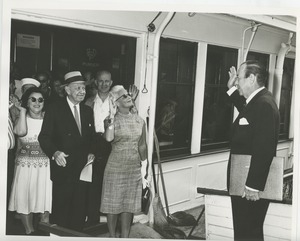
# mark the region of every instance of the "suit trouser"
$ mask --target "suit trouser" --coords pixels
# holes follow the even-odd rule
[[[93,168],[92,183],[89,183],[88,192],[87,215],[88,219],[87,223],[91,225],[99,222],[100,214],[100,205],[101,201],[102,185],[104,172],[108,157],[110,153],[111,149],[111,144],[106,141],[101,134],[97,133],[96,140],[97,151],[95,160],[93,164]]]
[[[234,240],[264,240],[263,227],[264,222],[265,218],[268,208],[270,202],[267,200],[261,199],[257,201],[249,201],[245,198],[243,198],[236,196],[231,196],[232,212],[233,216],[234,236]]]
[[[52,203],[52,213],[50,217],[50,222],[54,224],[74,230],[79,231],[83,229],[85,221],[86,215],[85,216],[86,210],[85,210],[87,198],[87,188],[88,182],[78,181],[76,182],[53,182]]]

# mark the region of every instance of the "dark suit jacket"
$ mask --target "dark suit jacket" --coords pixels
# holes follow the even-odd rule
[[[54,160],[50,160],[51,172],[51,180],[55,182],[74,181],[79,181],[80,173],[87,161],[87,157],[89,153],[94,153],[94,149],[93,145],[95,132],[94,126],[93,113],[90,107],[86,106],[82,103],[80,105],[80,115],[82,131],[82,135],[80,135],[75,119],[69,106],[66,99],[62,99],[49,105],[44,117],[42,128],[38,138],[42,149],[50,159],[56,151],[61,151],[69,155],[66,159],[67,163],[66,167],[59,167]]]
[[[273,158],[276,154],[280,121],[278,108],[271,94],[267,89],[263,89],[255,95],[253,99],[245,106],[243,105],[245,102],[245,98],[241,98],[236,90],[230,97],[232,101],[239,111],[239,114],[233,124],[231,134],[231,154],[244,154],[252,156],[251,163],[246,183],[247,186],[258,190],[264,190],[265,185],[269,170],[269,168]],[[243,125],[242,123],[249,123]]]

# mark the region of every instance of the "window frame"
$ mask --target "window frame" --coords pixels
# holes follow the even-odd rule
[[[207,83],[207,60],[212,56],[208,57],[209,52],[209,48],[211,48],[212,53],[213,53],[219,49],[220,50],[224,50],[223,54],[224,53],[230,53],[236,56],[231,57],[234,59],[235,57],[235,65],[234,63],[230,66],[237,66],[237,65],[239,58],[239,50],[236,48],[228,47],[212,44],[208,44],[207,47],[206,61],[206,65],[205,67],[206,69],[204,79],[204,88],[202,114],[201,119],[202,117],[202,122],[200,128],[202,129],[200,139],[201,137],[200,152],[201,153],[214,152],[226,149],[229,149],[229,144],[230,140],[228,135],[228,140],[225,140],[211,143],[207,143],[203,144],[203,130],[204,126],[203,119],[205,115],[204,113],[205,103],[205,90],[209,87],[223,88],[222,87],[222,85],[225,85],[224,92],[224,94],[226,94],[227,88],[227,80],[225,83],[221,84],[220,83],[216,84]],[[230,127],[233,121],[234,115],[234,110],[233,105],[229,102],[229,98],[227,103],[231,105],[231,120],[228,122],[230,123],[228,128],[230,129]],[[227,71],[226,68],[225,66],[224,71]],[[220,78],[219,81],[221,81]]]
[[[158,72],[158,83],[157,85],[158,91],[161,85],[168,86],[174,86],[175,89],[181,86],[191,88],[191,94],[189,103],[190,111],[188,119],[188,133],[189,131],[188,138],[189,140],[187,146],[182,146],[174,147],[173,144],[166,147],[160,147],[160,155],[162,159],[169,158],[175,158],[178,156],[191,156],[192,135],[193,121],[194,101],[195,85],[196,79],[197,63],[198,43],[196,42],[189,41],[170,38],[161,38],[160,48],[162,49],[162,40],[166,44],[173,44],[177,45],[177,52],[176,73],[175,72],[176,80],[174,81],[168,81],[160,82],[159,76],[162,74],[161,69],[162,66],[159,63]],[[193,53],[193,57],[192,72],[190,82],[180,82],[180,64],[185,61],[181,59],[183,51],[178,50],[185,47],[191,48]],[[158,108],[156,108],[155,123],[157,123],[158,119]],[[156,150],[154,150],[153,156],[154,162],[156,159]],[[161,52],[160,50],[159,60],[161,61]],[[159,101],[156,102],[157,107],[159,105]],[[159,99],[159,94],[157,94],[157,100]]]

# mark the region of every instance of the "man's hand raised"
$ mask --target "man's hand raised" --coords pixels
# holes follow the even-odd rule
[[[237,74],[236,69],[233,65],[230,69],[229,73],[228,71],[229,75],[229,79],[227,85],[228,89],[232,88],[235,84],[237,78]]]

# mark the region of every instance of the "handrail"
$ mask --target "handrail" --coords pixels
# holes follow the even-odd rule
[[[212,195],[225,196],[229,196],[229,192],[225,190],[210,189],[206,188],[197,187],[197,193],[203,194],[206,195]],[[269,200],[270,202],[275,203],[288,204],[292,204],[292,201],[290,200],[284,200],[280,201],[276,200]]]
[[[287,44],[283,43],[281,43],[281,47],[279,51],[274,74],[274,79],[273,94],[275,98],[275,100],[278,106],[279,106],[280,102],[281,88],[282,84],[283,68],[285,57],[289,52],[294,52],[296,51],[296,47],[291,45],[291,40],[293,36],[293,34],[290,34],[289,39]]]
[[[257,31],[257,28],[262,24],[257,24],[253,23],[251,27],[246,28],[243,33],[242,44],[242,48],[241,63],[246,61],[249,50],[253,41],[255,35]],[[252,32],[248,45],[248,46],[246,50],[244,48],[245,36],[246,30],[247,32],[250,28]]]
[[[161,24],[158,28],[154,39],[154,46],[152,60],[153,60],[152,65],[151,87],[150,103],[149,124],[148,150],[148,159],[149,163],[148,168],[148,173],[151,173],[152,161],[154,138],[153,134],[154,132],[155,116],[156,106],[157,84],[158,66],[159,50],[160,38],[164,30],[170,22],[175,14],[175,12],[169,12]],[[154,220],[153,213],[150,207],[149,214],[149,222],[153,224]]]

